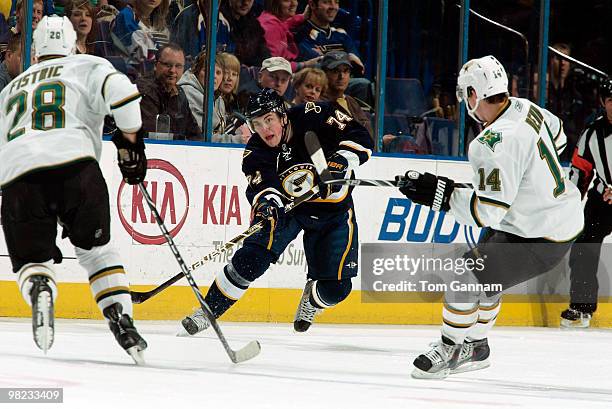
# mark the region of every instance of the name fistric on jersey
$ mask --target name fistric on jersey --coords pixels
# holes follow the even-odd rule
[[[336,152],[347,159],[349,167],[345,177],[351,179],[354,170],[370,158],[373,142],[367,130],[342,110],[330,102],[310,102],[304,105],[298,105],[288,110],[287,114],[291,139],[277,148],[270,148],[256,134],[250,139],[244,151],[242,169],[249,183],[246,195],[251,204],[256,203],[260,197],[276,196],[279,200],[286,201],[301,196],[317,185],[318,177],[305,146],[304,138],[306,131],[314,131],[318,136],[327,159]],[[311,215],[323,215],[345,211],[352,206],[351,192],[353,188],[347,185],[325,199],[314,199],[294,210]]]
[[[469,160],[474,172],[473,189],[455,189],[450,202],[451,212],[460,223],[482,227],[486,226],[526,238],[542,238],[554,241],[567,241],[576,237],[582,230],[584,222],[579,190],[565,176],[558,157],[557,148],[565,144],[561,121],[556,116],[525,99],[511,98],[498,115],[469,145]]]
[[[135,132],[141,127],[141,119],[139,105],[140,96],[137,89],[126,76],[120,73],[107,61],[101,58],[88,55],[71,55],[41,62],[32,66],[6,86],[0,94],[0,185],[4,186],[24,175],[35,170],[61,166],[88,158],[100,160],[103,121],[106,114],[114,116],[118,127],[127,132]]]

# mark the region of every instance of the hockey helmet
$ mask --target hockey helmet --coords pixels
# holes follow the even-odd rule
[[[612,77],[609,77],[601,82],[599,88],[599,95],[604,103],[606,98],[612,97]]]
[[[66,17],[60,17],[56,15],[44,16],[38,24],[33,34],[33,42],[35,49],[35,56],[38,58],[46,56],[66,56],[72,54],[75,48],[77,36],[72,24],[70,20]]]
[[[252,123],[253,119],[264,115],[270,112],[275,112],[282,116],[286,113],[286,108],[284,100],[275,90],[268,88],[264,88],[264,89],[250,96],[247,105],[245,113],[247,124],[251,132],[255,133]]]
[[[475,117],[475,112],[478,107],[480,101],[494,95],[508,93],[508,77],[504,68],[500,62],[494,57],[490,55],[480,58],[471,60],[464,64],[460,71],[458,78],[456,91],[457,99],[466,103],[467,109],[470,116],[478,122],[483,122]],[[473,88],[476,93],[477,99],[474,107],[470,107],[468,103],[468,88]]]

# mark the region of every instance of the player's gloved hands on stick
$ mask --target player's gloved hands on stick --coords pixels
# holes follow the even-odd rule
[[[445,177],[439,177],[429,173],[422,174],[412,170],[407,172],[404,176],[396,176],[396,180],[400,191],[408,198],[415,203],[431,207],[435,211],[447,211],[451,208],[449,204],[451,195],[454,189],[454,181]]]
[[[118,127],[114,132],[111,140],[116,146],[118,154],[118,165],[122,174],[124,181],[131,185],[135,185],[144,181],[147,169],[147,161],[145,153],[145,145],[143,139],[144,131],[140,130],[137,132],[136,143],[132,143],[125,138],[121,130]]]
[[[279,227],[282,223],[284,215],[285,215],[284,208],[279,205],[275,200],[271,199],[261,198],[252,209],[252,225],[264,221],[264,229],[267,231],[272,231]]]
[[[327,166],[332,179],[344,179],[349,166],[348,160],[343,156],[337,153],[332,154],[327,162]],[[323,183],[319,178],[319,194],[322,199],[325,199],[335,193],[340,191],[343,187],[342,185],[336,185]]]

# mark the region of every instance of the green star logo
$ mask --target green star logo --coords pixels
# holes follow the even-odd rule
[[[502,141],[502,136],[501,132],[496,132],[489,129],[482,136],[477,139],[478,141],[479,142],[487,146],[493,151],[495,150],[495,146]]]

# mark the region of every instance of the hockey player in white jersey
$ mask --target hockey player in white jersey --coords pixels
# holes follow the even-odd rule
[[[480,259],[484,266],[452,278],[477,289],[471,292],[446,291],[443,312],[442,338],[430,350],[414,359],[413,378],[443,378],[450,374],[489,367],[487,332],[494,324],[500,309],[501,292],[487,291],[487,284],[501,284],[504,290],[550,270],[559,263],[583,228],[583,217],[579,190],[566,180],[558,158],[558,151],[565,146],[565,138],[560,119],[528,100],[508,96],[508,78],[502,65],[492,55],[469,61],[462,68],[458,76],[457,97],[467,104],[468,113],[485,128],[470,144],[468,157],[474,172],[472,188],[455,188],[453,179],[409,170],[401,179],[404,184],[400,189],[411,201],[431,207],[435,211],[449,211],[459,223],[486,228],[483,237],[475,249],[463,256],[467,259]]]
[[[31,307],[35,342],[45,353],[54,343],[54,302],[58,294],[53,264],[61,262],[62,254],[55,244],[58,220],[63,229],[63,236],[68,237],[74,246],[79,263],[87,272],[92,293],[118,342],[138,364],[143,362],[142,351],[148,346],[133,325],[129,284],[119,256],[110,242],[110,214],[108,189],[98,164],[102,148],[102,128],[105,115],[112,115],[119,129],[112,139],[117,146],[119,166],[126,183],[135,184],[144,180],[146,165],[143,141],[139,134],[141,119],[138,90],[126,76],[116,71],[107,60],[88,55],[73,55],[77,36],[70,21],[65,17],[50,16],[42,18],[33,35],[37,63],[9,83],[0,94],[0,183],[2,191],[1,217],[6,242],[22,296]]]

